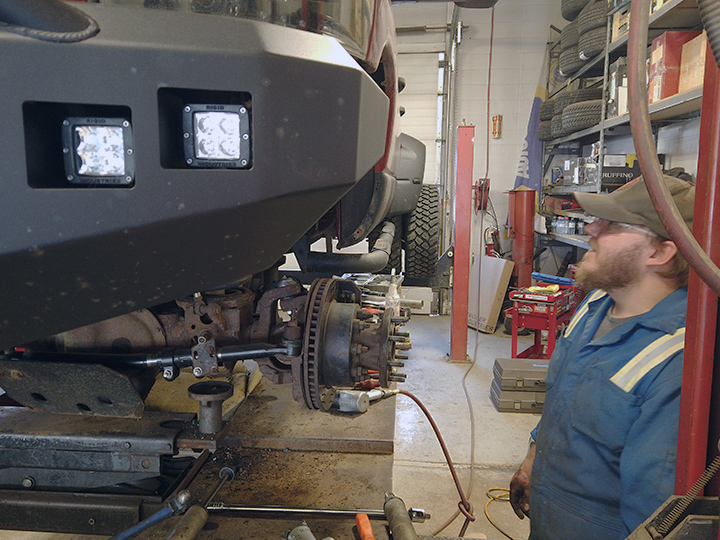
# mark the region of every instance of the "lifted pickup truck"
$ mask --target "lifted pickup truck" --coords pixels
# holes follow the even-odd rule
[[[371,315],[360,308],[360,293],[353,284],[334,279],[317,280],[308,292],[296,279],[283,279],[277,270],[284,254],[294,249],[304,271],[378,271],[397,263],[404,229],[415,239],[421,227],[413,216],[422,192],[422,223],[438,215],[435,188],[422,186],[424,146],[400,131],[394,29],[388,0],[288,0],[118,0],[89,3],[48,0],[0,1],[0,70],[0,104],[5,115],[0,148],[0,178],[5,192],[0,202],[0,347],[5,351],[0,361],[0,385],[13,399],[35,409],[78,414],[134,415],[139,408],[107,407],[108,395],[67,399],[70,384],[7,375],[44,365],[76,365],[80,378],[89,377],[88,363],[173,377],[185,366],[199,377],[223,373],[239,360],[255,358],[275,382],[294,382],[295,398],[313,408],[327,408],[333,388],[376,377],[382,385],[404,378],[395,372],[393,337],[399,314]],[[309,245],[320,237],[335,237],[341,247],[372,239],[368,255],[311,254]],[[141,402],[150,384],[132,381]],[[413,259],[418,243],[412,239],[406,259]]]

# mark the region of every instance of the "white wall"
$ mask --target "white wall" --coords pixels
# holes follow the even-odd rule
[[[476,125],[474,170],[473,179],[478,179],[487,175],[491,180],[491,196],[502,228],[507,215],[508,197],[505,192],[512,189],[533,100],[539,81],[544,87],[544,70],[546,45],[549,39],[558,39],[550,30],[551,23],[560,28],[565,24],[560,15],[560,2],[556,0],[499,0],[495,7],[490,94],[490,116],[498,114],[503,115],[503,133],[501,139],[490,139],[489,156],[486,160],[488,133],[487,102],[488,65],[490,48],[491,9],[461,9],[460,19],[465,27],[462,42],[458,49],[456,88],[456,105],[453,115],[455,127],[464,122]],[[446,24],[453,4],[414,4],[393,6],[396,26]],[[479,253],[481,237],[479,220],[475,220],[472,252]],[[410,61],[410,55],[399,56],[399,72],[407,78],[405,67]],[[413,35],[399,37],[399,43],[406,48]],[[404,129],[412,135],[411,126],[404,121]]]

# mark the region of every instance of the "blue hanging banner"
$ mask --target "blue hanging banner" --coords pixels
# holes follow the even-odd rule
[[[514,189],[524,186],[536,190],[540,195],[542,183],[542,162],[543,144],[538,137],[539,119],[539,109],[545,98],[546,93],[545,88],[538,86],[534,99],[528,125],[526,137],[523,141],[523,145],[518,164],[514,186]]]

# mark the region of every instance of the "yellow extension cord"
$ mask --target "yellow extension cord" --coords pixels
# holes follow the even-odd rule
[[[502,534],[510,540],[516,540],[500,528],[491,518],[488,512],[489,504],[495,501],[505,502],[510,503],[509,488],[496,488],[490,488],[486,493],[488,500],[484,508],[484,513],[490,524]],[[496,491],[501,493],[499,495],[495,495]]]

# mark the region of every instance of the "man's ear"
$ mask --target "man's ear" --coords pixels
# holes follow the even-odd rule
[[[652,247],[654,251],[647,260],[647,265],[657,268],[669,264],[678,252],[678,249],[674,242],[668,240],[661,243],[653,243]]]

